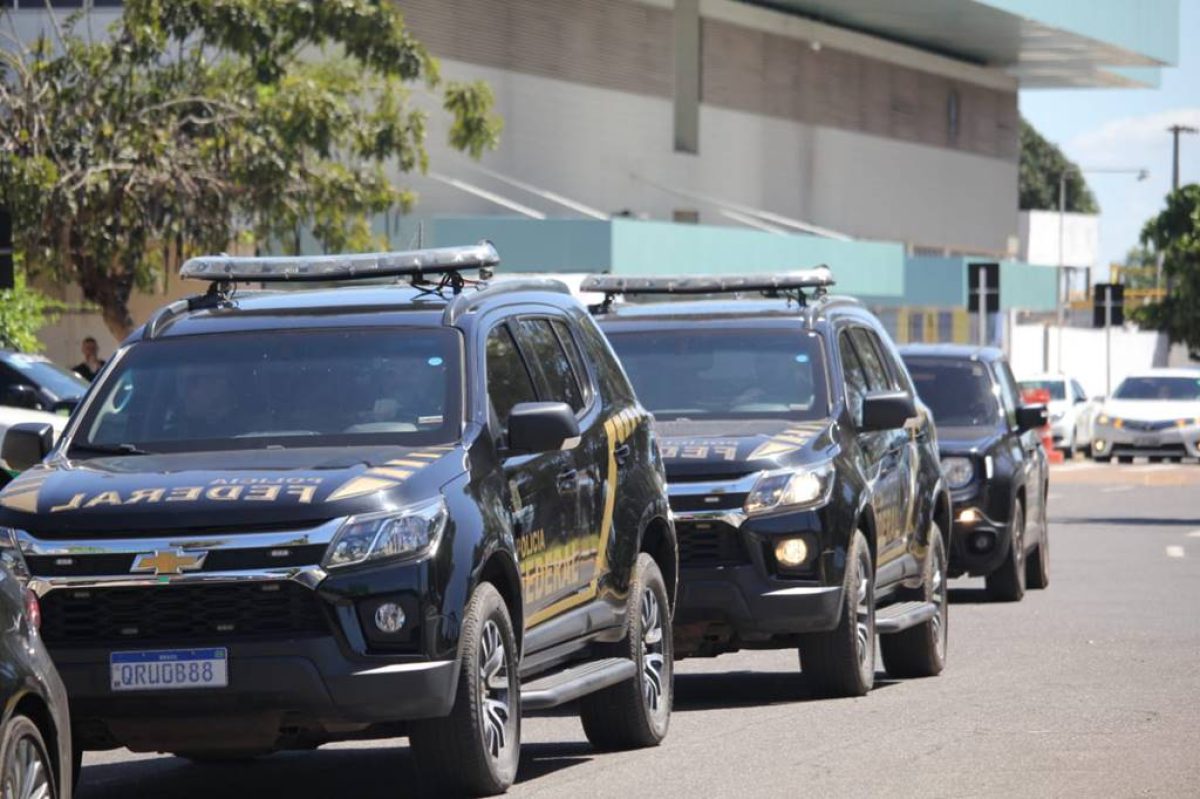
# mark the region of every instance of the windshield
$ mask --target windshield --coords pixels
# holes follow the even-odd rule
[[[1048,392],[1052,401],[1059,400],[1063,400],[1066,398],[1065,387],[1065,382],[1058,380],[1025,380],[1020,382],[1020,387],[1023,393],[1035,390],[1044,390]]]
[[[960,426],[971,427],[996,425],[1000,417],[997,399],[991,378],[985,364],[978,362],[965,360],[905,358],[906,363],[920,398],[932,411],[936,425],[940,427]]]
[[[19,373],[29,382],[51,393],[59,400],[76,399],[82,396],[88,389],[88,383],[77,375],[55,364],[42,356],[19,353],[13,353],[3,357],[4,362]]]
[[[71,443],[72,455],[118,448],[156,452],[382,444],[421,445],[453,441],[458,434],[461,383],[458,336],[450,330],[415,328],[404,330],[321,330],[192,336],[135,344],[122,358],[94,395]]]
[[[752,418],[824,419],[828,414],[824,359],[820,338],[814,333],[796,330],[696,329],[663,329],[650,331],[610,332],[609,337],[626,370],[641,403],[659,419]]]
[[[1114,392],[1113,399],[1140,400],[1200,401],[1200,378],[1182,377],[1131,377],[1124,380]]]

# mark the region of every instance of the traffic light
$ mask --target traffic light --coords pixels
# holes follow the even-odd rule
[[[1111,318],[1107,321],[1116,327],[1124,324],[1124,312],[1123,308],[1124,294],[1124,285],[1117,283],[1104,283],[1094,285],[1093,310],[1093,327],[1098,328],[1106,328],[1106,306],[1111,300]]]
[[[968,263],[968,311],[974,313],[980,311],[979,304],[981,293],[985,298],[985,313],[997,313],[1000,309],[1000,264],[995,262]]]
[[[0,208],[0,290],[15,288],[12,230],[12,216],[6,209]]]

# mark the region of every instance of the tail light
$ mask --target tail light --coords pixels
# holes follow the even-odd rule
[[[40,629],[42,619],[39,600],[36,594],[31,589],[26,589],[25,594],[25,613],[30,628],[36,631]]]

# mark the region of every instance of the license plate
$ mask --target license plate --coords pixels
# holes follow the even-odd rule
[[[228,683],[228,654],[226,648],[141,651],[110,653],[111,684],[113,691],[165,690],[226,687]]]
[[[1158,437],[1148,436],[1142,436],[1134,438],[1134,443],[1135,446],[1143,448],[1152,448],[1158,446],[1159,442]]]

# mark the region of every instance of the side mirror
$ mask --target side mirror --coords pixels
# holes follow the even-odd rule
[[[0,456],[11,470],[21,472],[41,462],[54,446],[54,432],[52,426],[46,423],[22,423],[10,427],[4,435]]]
[[[1076,396],[1074,400],[1074,405],[1085,404],[1088,400],[1084,397]]]
[[[914,400],[908,393],[901,391],[875,392],[867,395],[863,402],[861,432],[870,432],[902,429],[909,420],[916,417],[917,413]]]
[[[1045,405],[1023,405],[1017,409],[1017,424],[1019,432],[1023,433],[1032,430],[1041,428],[1048,424],[1048,412]]]
[[[9,406],[35,410],[40,410],[42,406],[37,391],[32,386],[21,384],[15,384],[7,387],[0,397],[0,404]]]
[[[559,402],[525,402],[513,407],[508,420],[508,445],[513,452],[534,453],[571,449],[579,443],[581,433],[575,414],[569,405]]]

